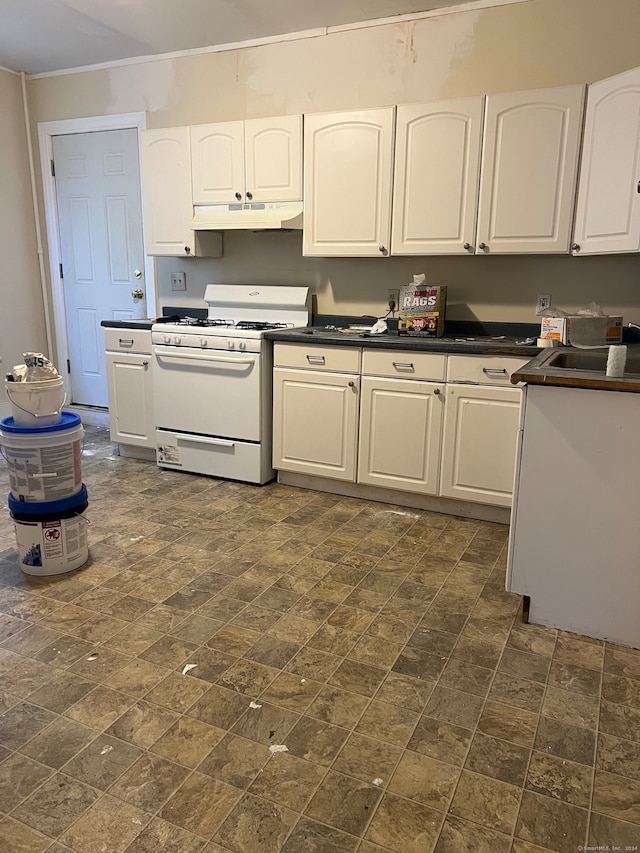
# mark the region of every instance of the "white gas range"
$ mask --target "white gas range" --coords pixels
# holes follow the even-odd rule
[[[179,322],[155,323],[152,327],[154,404],[158,466],[262,485],[275,477],[271,464],[272,405],[272,347],[263,335],[267,329],[306,326],[309,321],[309,292],[307,287],[210,284],[206,287],[207,318],[200,320],[187,318]]]

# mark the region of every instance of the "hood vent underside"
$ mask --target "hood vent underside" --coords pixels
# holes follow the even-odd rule
[[[303,221],[303,202],[282,202],[280,203],[263,203],[216,205],[195,205],[194,210],[194,217],[191,225],[194,230],[231,230],[235,229],[254,230],[275,230],[302,229]]]

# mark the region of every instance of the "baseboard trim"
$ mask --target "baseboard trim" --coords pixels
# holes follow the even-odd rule
[[[104,409],[89,407],[75,404],[65,407],[65,411],[69,411],[80,416],[82,423],[88,425],[109,427],[109,413],[108,409]]]
[[[278,471],[278,482],[284,485],[386,503],[416,509],[431,511],[461,517],[509,525],[510,521],[510,508],[480,504],[406,492],[306,475],[289,472]]]

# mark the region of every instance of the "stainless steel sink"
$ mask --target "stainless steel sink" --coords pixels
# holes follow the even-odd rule
[[[544,367],[563,370],[598,372],[605,373],[608,355],[608,350],[559,350],[550,352],[540,363],[540,367]],[[627,354],[624,374],[640,374],[640,354]]]

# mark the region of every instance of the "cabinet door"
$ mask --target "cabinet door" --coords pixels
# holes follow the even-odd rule
[[[363,377],[360,419],[360,438],[357,482],[424,494],[437,495],[443,411],[443,385],[431,382]]]
[[[640,67],[590,86],[588,91],[583,148],[574,237],[574,254],[591,254],[615,252],[640,252]]]
[[[302,115],[269,119],[255,119],[244,121],[245,151],[246,196],[247,201],[262,202],[302,201]]]
[[[273,395],[274,418],[273,431],[274,437],[273,468],[348,481],[355,481],[359,377],[343,374],[281,369],[275,369]]]
[[[440,492],[442,496],[507,507],[511,506],[516,458],[520,411],[521,389],[462,385],[447,385],[444,428]]]
[[[303,254],[325,256],[384,256],[389,254],[394,116],[394,107],[356,112],[305,116],[304,194],[305,205],[303,241]]]
[[[465,254],[474,253],[484,98],[477,97],[422,105],[406,105],[397,107],[391,254]]]
[[[191,142],[193,203],[226,204],[244,201],[245,197],[244,162],[244,144],[243,121],[205,125],[199,125],[190,127]]]
[[[108,353],[107,358],[110,434],[112,440],[120,443],[145,447],[155,447],[155,430],[154,426],[151,366],[151,356],[142,354]]]
[[[189,226],[193,217],[191,186],[191,170],[189,127],[179,127],[144,131],[140,135],[141,147],[142,183],[146,249],[148,255],[173,256],[194,254],[194,235]]]
[[[488,96],[486,105],[478,216],[477,253],[568,253],[574,202],[584,95],[583,85],[559,88]]]

